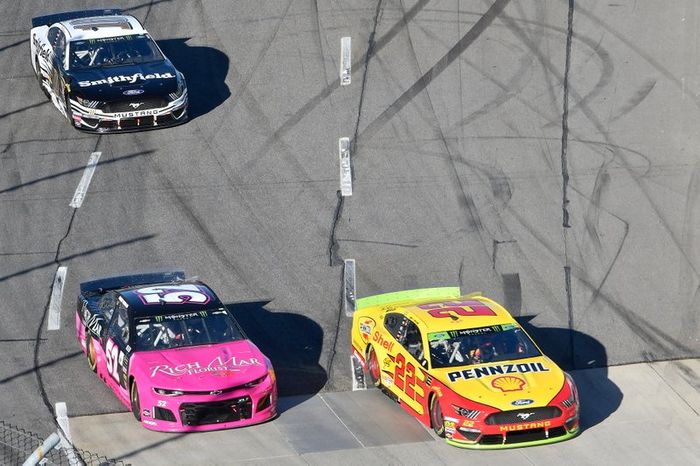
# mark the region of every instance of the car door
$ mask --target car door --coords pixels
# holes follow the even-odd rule
[[[383,346],[386,351],[386,355],[380,363],[384,371],[392,373],[392,380],[382,379],[382,384],[394,394],[404,403],[420,414],[424,411],[425,386],[420,366],[427,365],[423,351],[424,347],[420,330],[416,324],[405,315],[397,313],[387,313],[384,318],[384,328],[390,335],[393,344]]]
[[[130,348],[129,344],[130,332],[130,326],[128,313],[118,300],[107,330],[103,338],[103,344],[106,366],[105,370],[106,374],[105,378],[108,384],[120,398],[128,399],[128,367]]]

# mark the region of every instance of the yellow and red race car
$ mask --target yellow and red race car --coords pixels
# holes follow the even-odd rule
[[[360,365],[368,383],[381,388],[397,401],[408,411],[450,444],[463,448],[490,449],[537,445],[562,441],[573,437],[579,433],[579,399],[574,381],[540,350],[523,329],[502,306],[478,293],[462,296],[458,288],[430,288],[382,294],[357,300],[351,332],[353,357]]]

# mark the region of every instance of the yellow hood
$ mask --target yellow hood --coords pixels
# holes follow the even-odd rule
[[[473,401],[494,407],[501,410],[511,410],[525,405],[534,407],[547,405],[559,392],[563,386],[565,380],[563,371],[552,361],[548,357],[540,356],[526,359],[438,369],[432,369],[431,374],[459,395]]]

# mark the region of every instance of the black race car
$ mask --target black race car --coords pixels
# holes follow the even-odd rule
[[[30,41],[32,65],[41,87],[54,104],[78,130],[94,132],[134,131],[176,125],[187,120],[188,95],[184,76],[173,66],[137,19],[114,9],[67,12],[33,18]]]

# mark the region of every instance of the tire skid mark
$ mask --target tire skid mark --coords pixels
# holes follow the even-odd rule
[[[655,87],[657,80],[653,79],[654,80],[647,80],[635,93],[628,101],[628,102],[619,109],[615,116],[611,118],[610,122],[613,122],[621,118],[631,112],[635,108],[642,103]]]
[[[369,140],[380,131],[385,124],[389,121],[420,93],[472,44],[493,22],[500,15],[511,0],[495,0],[493,4],[447,53],[443,56],[396,100],[367,126],[361,134]]]

